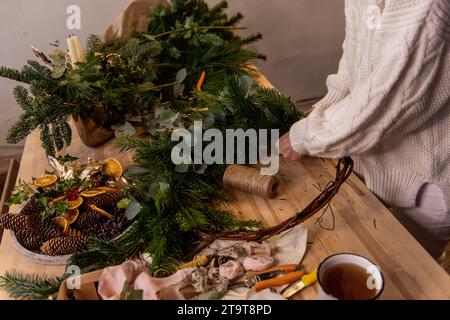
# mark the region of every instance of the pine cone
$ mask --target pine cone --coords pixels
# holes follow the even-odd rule
[[[85,248],[87,237],[81,236],[80,237],[76,236],[72,236],[62,236],[51,239],[43,243],[41,247],[41,251],[46,254],[50,256],[62,255],[71,254],[75,252],[79,251]]]
[[[27,228],[31,228],[33,225],[35,221],[35,217],[34,216],[30,216],[19,214],[6,213],[4,214],[0,214],[0,226],[6,229],[12,230],[16,232],[16,231]]]
[[[101,223],[103,216],[97,212],[89,208],[88,210],[80,214],[80,215],[74,225],[74,227],[78,229],[83,230],[87,229],[93,226],[96,226]]]
[[[63,234],[62,233],[57,226],[53,222],[49,221],[41,221],[41,222],[33,227],[32,230],[39,235],[40,239],[44,242],[51,239],[59,236]]]
[[[36,233],[31,230],[27,229],[23,229],[18,231],[17,231],[15,235],[16,235],[17,241],[24,247],[30,250],[35,251],[39,251],[40,247],[43,242],[37,233]]]
[[[111,206],[115,206],[121,199],[122,197],[122,193],[120,192],[108,192],[103,194],[102,194],[92,198],[85,198],[85,200],[83,204],[84,208],[84,211],[88,211],[90,205],[94,205],[98,207],[103,209]]]
[[[24,215],[28,215],[41,214],[42,210],[43,212],[43,207],[39,204],[35,197],[34,196],[30,198],[30,199],[25,205],[20,212],[20,214]]]
[[[80,230],[72,228],[69,228],[68,232],[65,234],[63,235],[68,236],[79,237],[83,236],[83,234]]]

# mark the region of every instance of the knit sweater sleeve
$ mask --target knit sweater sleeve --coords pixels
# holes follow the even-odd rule
[[[325,107],[337,102],[347,95],[350,89],[349,72],[346,60],[347,58],[344,50],[344,53],[340,61],[338,70],[336,74],[329,75],[326,81],[327,90],[327,94],[319,101],[312,107],[315,108],[320,106]],[[343,47],[345,47],[345,43],[344,41]]]
[[[442,60],[448,58],[444,56],[446,52],[442,40],[429,36],[436,30],[424,28],[412,38],[403,37],[390,51],[385,51],[382,58],[365,81],[354,84],[346,96],[334,103],[328,104],[319,104],[308,117],[294,124],[289,132],[291,144],[294,150],[303,155],[308,155],[335,158],[364,152],[373,148],[386,133],[393,134],[398,133],[401,126],[407,125],[413,130],[421,124],[420,116],[430,117],[434,115],[428,110],[426,115],[419,110],[423,105],[422,101],[423,96],[430,86],[437,81]]]

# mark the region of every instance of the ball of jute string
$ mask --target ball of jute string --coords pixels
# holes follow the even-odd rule
[[[260,174],[259,169],[240,165],[229,165],[224,174],[223,178],[223,182],[225,186],[245,192],[258,195],[262,197],[271,198],[275,197],[276,195],[279,184],[279,180],[276,176],[262,175]]]

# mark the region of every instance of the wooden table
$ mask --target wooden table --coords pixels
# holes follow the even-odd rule
[[[323,259],[329,255],[340,252],[357,253],[370,259],[380,266],[385,278],[385,287],[381,299],[450,299],[450,277],[433,259],[356,176],[352,175],[343,186],[332,202],[335,222],[334,231],[326,230],[315,223],[319,214],[306,222],[309,229],[307,250],[303,262],[307,270],[312,270]],[[303,208],[319,193],[318,188],[327,184],[335,176],[335,161],[309,158],[296,162],[281,159],[280,166],[281,187],[278,197],[272,200],[265,199],[235,191],[236,200],[232,205],[237,215],[243,219],[260,219],[267,225],[277,224]],[[12,246],[8,232],[5,232],[0,248],[0,274],[13,269],[25,273],[35,272],[51,276],[60,275],[65,271],[63,267],[39,265],[31,263],[18,254]],[[41,147],[38,133],[34,133],[27,138],[18,177],[24,179],[41,174],[48,165]],[[88,156],[98,159],[104,159],[114,156],[124,163],[130,163],[130,154],[117,152],[112,141],[96,149],[86,148],[75,133],[72,145],[62,152],[75,155],[84,161]],[[302,299],[316,299],[316,285],[305,290],[296,297]],[[333,216],[329,209],[323,217],[322,226],[326,228],[332,225]],[[0,291],[0,299],[8,299],[7,293]],[[266,79],[262,77],[261,82],[270,87]]]

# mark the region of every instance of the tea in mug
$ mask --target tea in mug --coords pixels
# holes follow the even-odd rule
[[[370,274],[363,268],[355,264],[349,263],[342,263],[331,266],[326,270],[323,276],[323,285],[328,293],[340,300],[368,300],[376,296],[377,291],[375,288],[370,289],[368,285],[368,281]]]

